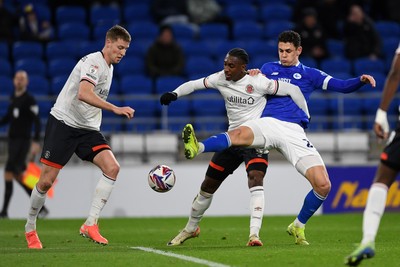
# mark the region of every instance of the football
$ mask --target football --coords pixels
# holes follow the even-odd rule
[[[174,171],[169,166],[165,165],[158,165],[151,170],[150,171],[148,177],[148,181],[149,185],[154,191],[158,192],[162,192],[162,193],[170,191],[173,187],[175,183],[176,179]]]

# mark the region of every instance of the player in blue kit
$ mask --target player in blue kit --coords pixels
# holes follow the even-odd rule
[[[312,189],[306,196],[302,207],[297,217],[287,228],[287,232],[295,238],[295,243],[301,245],[309,245],[305,235],[305,224],[325,200],[331,188],[330,180],[323,161],[317,150],[308,139],[304,131],[308,127],[309,117],[288,97],[267,96],[267,104],[261,118],[248,121],[233,130],[213,136],[201,142],[197,142],[193,128],[190,124],[185,126],[182,134],[185,147],[185,154],[188,159],[194,158],[197,154],[205,152],[217,152],[232,146],[246,146],[263,148],[267,150],[276,149],[310,182]],[[307,101],[314,90],[334,91],[344,93],[350,93],[369,83],[375,88],[375,81],[372,76],[363,74],[359,77],[346,80],[337,79],[317,69],[308,67],[300,63],[299,58],[302,51],[300,35],[293,31],[285,31],[279,34],[278,43],[279,62],[273,62],[264,64],[261,69],[262,73],[268,78],[287,82],[299,86]]]

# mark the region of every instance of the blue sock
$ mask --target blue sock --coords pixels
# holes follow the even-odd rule
[[[301,223],[306,224],[306,223],[311,217],[315,212],[322,204],[326,198],[319,195],[313,190],[311,190],[307,195],[305,198],[302,208],[297,218]]]
[[[201,142],[204,146],[204,152],[219,152],[231,146],[231,141],[227,133],[225,132],[226,133],[221,133],[210,137],[206,139]]]

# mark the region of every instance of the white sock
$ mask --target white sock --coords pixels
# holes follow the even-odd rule
[[[305,224],[299,221],[297,217],[296,217],[294,221],[295,222],[293,222],[296,227],[304,228],[305,226]]]
[[[265,205],[264,196],[264,190],[263,186],[256,186],[251,188],[250,189],[250,211],[251,215],[250,220],[250,236],[254,235],[259,236],[259,232],[261,228],[263,216],[264,214],[264,203]]]
[[[369,191],[366,207],[364,211],[363,218],[363,238],[360,244],[365,244],[369,242],[374,242],[379,227],[380,221],[385,209],[388,188],[385,184],[381,183],[374,183],[371,187]]]
[[[85,222],[85,224],[90,226],[96,224],[97,224],[98,219],[101,211],[103,209],[109,198],[114,186],[115,180],[112,179],[104,174],[103,174],[96,187],[92,202],[91,208],[90,209],[89,216]]]
[[[205,148],[203,143],[201,142],[197,143],[199,144],[198,154],[203,153],[204,152],[204,148]]]
[[[185,230],[189,232],[193,232],[197,229],[198,225],[202,218],[205,212],[209,207],[211,204],[213,196],[214,195],[203,191],[200,191],[197,195],[192,204],[192,206],[189,219],[185,228]]]
[[[36,186],[34,186],[34,187],[31,194],[30,201],[30,206],[27,221],[25,227],[25,232],[30,232],[34,230],[36,230],[36,222],[39,211],[40,211],[44,204],[46,199],[46,192],[39,192]]]

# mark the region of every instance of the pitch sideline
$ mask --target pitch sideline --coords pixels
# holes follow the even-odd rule
[[[131,249],[140,250],[153,253],[176,258],[187,261],[191,262],[205,265],[211,267],[231,267],[231,266],[214,262],[202,259],[189,256],[182,255],[170,252],[144,247],[131,247]]]

